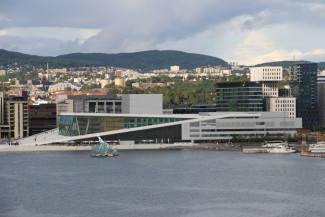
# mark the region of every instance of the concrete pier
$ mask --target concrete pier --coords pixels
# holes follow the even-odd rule
[[[244,148],[242,152],[245,153],[249,154],[260,153],[268,153],[267,149],[265,148]]]
[[[308,153],[304,152],[306,153],[301,153],[300,156],[310,157],[314,157],[325,158],[325,153]]]

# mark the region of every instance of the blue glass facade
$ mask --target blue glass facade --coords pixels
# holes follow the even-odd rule
[[[317,63],[303,63],[301,64],[297,64],[290,67],[290,85],[292,89],[292,93],[295,98],[296,96],[296,117],[302,117],[302,127],[308,129],[312,129],[313,127],[318,125],[318,108],[317,75]]]

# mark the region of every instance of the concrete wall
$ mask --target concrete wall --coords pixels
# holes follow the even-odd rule
[[[162,94],[124,94],[126,95],[122,95],[122,113],[127,114],[163,114],[163,98]]]

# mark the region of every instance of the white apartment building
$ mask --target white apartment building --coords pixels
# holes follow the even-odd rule
[[[173,72],[178,72],[180,69],[180,67],[175,65],[176,66],[170,66],[170,71]]]
[[[296,98],[292,97],[279,97],[275,98],[266,98],[266,110],[272,112],[288,112],[289,116],[289,118],[296,118]]]
[[[278,97],[278,82],[282,80],[283,75],[282,74],[283,68],[278,66],[275,67],[271,66],[267,66],[265,67],[254,67],[250,68],[250,80],[253,81],[257,81],[262,82],[262,86],[263,94],[264,97]]]

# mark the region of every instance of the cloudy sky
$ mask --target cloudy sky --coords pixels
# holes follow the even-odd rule
[[[90,0],[0,0],[0,48],[8,50],[38,55],[51,56],[76,52],[92,52],[115,53],[140,51],[156,49],[163,50],[178,50],[187,52],[205,54],[221,58],[227,61],[235,61],[241,64],[255,64],[265,62],[283,60],[307,60],[319,62],[325,60],[325,0]]]

